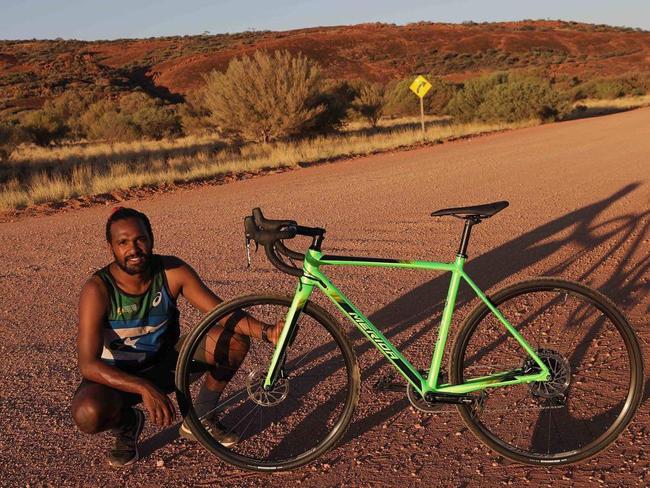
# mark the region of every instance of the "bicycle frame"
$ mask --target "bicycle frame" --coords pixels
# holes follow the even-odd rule
[[[271,388],[280,372],[285,349],[293,336],[299,315],[316,285],[375,346],[413,387],[422,397],[428,393],[443,395],[461,395],[491,387],[496,387],[547,380],[550,376],[549,370],[526,340],[508,321],[464,271],[465,256],[459,255],[450,263],[326,255],[311,248],[305,255],[303,266],[304,273],[297,288],[285,321],[285,326],[277,343],[265,381],[264,387]],[[424,378],[417,370],[371,322],[334,286],[320,269],[321,265],[350,266],[364,266],[430,270],[451,272],[451,279],[428,375]],[[461,280],[465,281],[540,368],[539,373],[525,374],[518,370],[497,372],[491,375],[467,379],[461,385],[439,384],[439,375],[458,290]]]

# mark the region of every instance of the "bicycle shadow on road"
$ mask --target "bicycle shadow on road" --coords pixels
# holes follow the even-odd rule
[[[598,288],[626,310],[638,305],[631,297],[647,295],[650,287],[643,279],[650,269],[650,256],[637,257],[637,251],[650,232],[649,211],[634,212],[603,221],[602,213],[613,204],[641,187],[639,182],[627,186],[604,199],[576,210],[526,233],[480,256],[469,260],[466,267],[468,273],[484,290],[488,290],[512,276],[542,263],[568,245],[579,247],[583,251],[571,252],[557,264],[548,267],[540,274],[562,276],[573,270],[572,278],[587,284],[595,273],[607,261],[613,259],[618,263],[613,272]],[[443,274],[423,284],[368,316],[374,324],[392,324],[382,328],[384,335],[395,342],[400,351],[419,341],[438,325],[450,276]],[[410,405],[404,395],[398,395],[387,404],[364,418],[354,420],[341,444],[345,444],[382,424],[394,422]],[[169,428],[146,440],[141,447],[144,458],[177,438],[177,431]],[[375,348],[355,329],[350,334],[358,357]],[[362,375],[365,381],[388,364],[383,357],[363,368]],[[457,308],[477,299],[468,287],[461,287],[457,301]],[[315,376],[321,377],[332,373],[331,366],[326,362],[318,366]],[[332,347],[330,343],[313,351],[314,357],[324,357]],[[599,256],[585,268],[583,257],[593,255],[597,248]],[[650,380],[644,384],[644,402],[650,395]],[[307,423],[294,426],[298,434],[308,428]],[[401,342],[398,336],[406,331],[415,332]],[[642,342],[647,331],[638,329],[638,324],[632,323],[636,327]]]
[[[647,296],[650,286],[643,278],[650,270],[650,254],[641,258],[637,256],[639,248],[650,232],[649,211],[631,212],[611,219],[603,220],[602,213],[613,204],[641,187],[641,183],[632,183],[604,199],[576,210],[534,229],[507,243],[468,261],[466,270],[484,291],[513,276],[541,263],[568,245],[577,246],[583,251],[573,252],[556,264],[548,267],[540,274],[548,276],[562,276],[571,270],[579,270],[579,275],[572,277],[577,281],[589,284],[592,277],[607,260],[618,262],[613,272],[598,288],[626,311],[639,304],[632,297]],[[384,328],[384,335],[395,342],[399,350],[406,349],[438,325],[449,282],[448,274],[444,274],[427,282],[370,315],[370,320],[376,324],[393,324]],[[368,417],[354,421],[344,439],[344,443],[369,431],[404,410],[410,404],[402,397]],[[359,356],[372,349],[372,345],[355,329],[350,335]],[[477,298],[465,285],[459,291],[457,302],[458,308]],[[387,364],[382,358],[363,369],[362,376],[366,380]],[[593,253],[597,247],[602,254],[585,268],[580,259]],[[396,336],[420,324],[419,329],[407,339],[400,342]],[[647,331],[638,329],[641,324],[632,323],[643,345]],[[650,380],[645,383],[643,402],[650,396]],[[644,313],[650,312],[650,306],[646,306]]]

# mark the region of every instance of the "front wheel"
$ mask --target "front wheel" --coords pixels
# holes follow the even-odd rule
[[[490,299],[510,323],[522,334],[551,371],[551,378],[546,381],[483,390],[475,405],[459,406],[459,411],[465,423],[478,438],[501,455],[521,463],[536,465],[573,463],[595,455],[611,444],[630,422],[642,398],[643,364],[638,340],[628,323],[611,301],[598,292],[577,283],[554,279],[537,279],[516,284],[495,293]],[[484,303],[480,303],[469,315],[458,334],[451,360],[451,376],[453,384],[459,384],[473,377],[485,376],[502,371],[524,371],[531,373],[540,369]]]
[[[193,383],[196,367],[194,356],[202,341],[210,342],[208,332],[226,316],[238,309],[263,322],[272,324],[285,318],[292,301],[290,297],[270,296],[247,296],[224,303],[208,315],[190,334],[184,343],[179,356],[176,378],[179,399],[187,413],[185,419],[197,439],[210,451],[229,463],[245,469],[263,471],[292,469],[310,462],[330,448],[343,436],[350,422],[359,397],[360,373],[354,352],[343,331],[326,311],[311,302],[306,304],[297,322],[297,331],[285,355],[284,365],[274,386],[266,390],[263,385],[274,350],[273,345],[254,339],[250,339],[250,348],[242,364],[225,388],[218,401],[208,406],[198,404],[198,397],[201,381]],[[198,416],[216,415],[226,429],[237,434],[240,439],[236,444],[226,447],[210,434]]]

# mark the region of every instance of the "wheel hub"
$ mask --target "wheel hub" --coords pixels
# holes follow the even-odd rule
[[[564,356],[554,350],[548,349],[538,349],[537,354],[544,363],[549,368],[550,378],[546,381],[534,382],[530,383],[529,387],[534,396],[549,399],[553,399],[565,396],[571,381],[571,369],[570,364]],[[524,370],[528,373],[533,373],[541,371],[539,367],[532,358],[528,358],[524,364]]]
[[[259,371],[251,371],[247,376],[246,386],[249,398],[254,402],[262,406],[268,407],[277,405],[287,398],[289,390],[289,382],[287,378],[283,377],[279,377],[275,382],[273,386],[267,389],[263,386],[266,378],[266,374]]]

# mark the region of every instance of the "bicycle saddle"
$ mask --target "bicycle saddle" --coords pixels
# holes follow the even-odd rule
[[[432,212],[430,216],[438,216],[451,215],[460,218],[475,218],[484,219],[492,216],[509,206],[509,202],[505,201],[495,202],[481,205],[442,209]]]

